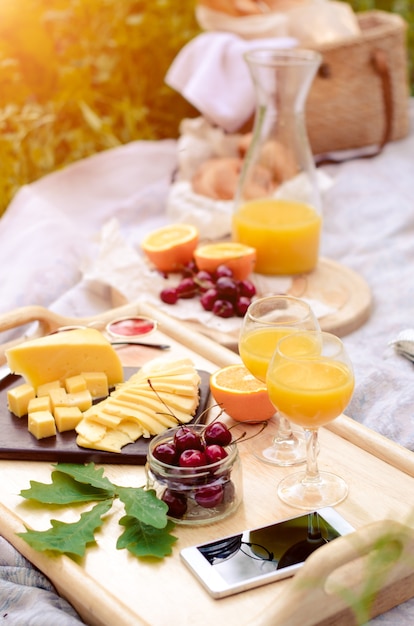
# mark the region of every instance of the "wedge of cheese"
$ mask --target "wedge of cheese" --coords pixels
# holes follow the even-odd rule
[[[63,385],[65,380],[82,372],[105,372],[110,388],[123,381],[123,368],[119,357],[109,341],[97,329],[87,328],[66,331],[27,341],[12,347],[6,351],[7,364],[12,372],[23,376],[26,381],[36,389],[41,385],[58,379]]]

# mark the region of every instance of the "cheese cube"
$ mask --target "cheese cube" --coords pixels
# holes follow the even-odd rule
[[[24,383],[7,391],[8,408],[12,413],[18,417],[22,417],[28,413],[28,407],[29,401],[35,397],[35,389],[31,385]]]
[[[56,389],[61,387],[61,384],[59,380],[55,380],[38,386],[36,391],[36,395],[39,397],[48,396],[50,392],[52,389]]]
[[[58,387],[60,388],[50,389],[49,396],[51,405],[52,413],[53,413],[57,406],[68,406],[68,395],[66,391],[63,387]]]
[[[33,398],[29,401],[28,408],[28,414],[36,411],[51,411],[51,403],[50,398],[47,394],[46,396],[44,396]]]
[[[70,377],[65,380],[65,388],[68,393],[75,393],[88,389],[87,384],[85,378],[81,375],[75,375]]]
[[[28,414],[28,429],[31,434],[39,440],[40,439],[45,438],[56,435],[56,429],[54,417],[50,411],[37,411]]]
[[[91,393],[86,388],[85,390],[74,393],[67,394],[66,401],[66,405],[71,407],[76,406],[82,411],[86,411],[88,409],[92,406],[92,398]]]
[[[93,398],[102,398],[107,397],[109,393],[108,378],[104,372],[82,372],[81,376],[83,377],[86,383],[87,388],[90,392]]]
[[[92,328],[70,330],[53,334],[27,341],[7,349],[5,353],[8,365],[12,372],[23,375],[26,381],[36,388],[40,385],[58,379],[63,383],[68,378],[83,372],[94,372],[101,371],[105,372],[108,378],[108,385],[111,387],[123,381],[123,368],[119,356],[111,344],[100,331]]]
[[[75,429],[83,417],[82,412],[78,407],[74,406],[72,407],[56,407],[54,413],[54,417],[57,429],[59,432],[63,432]]]

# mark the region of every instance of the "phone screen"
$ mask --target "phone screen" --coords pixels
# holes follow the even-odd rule
[[[354,530],[335,510],[327,508],[311,512],[263,527],[251,530],[182,550],[181,555],[186,563],[213,596],[220,597],[282,578],[293,575],[311,553],[323,545],[342,535]]]

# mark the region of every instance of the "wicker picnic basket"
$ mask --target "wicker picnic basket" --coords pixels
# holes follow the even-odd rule
[[[331,151],[374,146],[380,147],[388,141],[402,138],[408,134],[409,122],[408,56],[406,42],[407,24],[400,16],[382,11],[367,11],[357,15],[362,35],[336,44],[325,44],[317,47],[323,58],[320,69],[308,96],[306,111],[308,133],[313,153],[317,155]]]

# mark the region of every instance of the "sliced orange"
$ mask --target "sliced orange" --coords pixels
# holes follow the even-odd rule
[[[240,422],[260,422],[270,419],[276,411],[269,398],[266,386],[252,375],[243,364],[234,364],[222,368],[210,375],[210,388],[212,396],[218,405],[233,419]]]
[[[199,236],[199,232],[196,226],[184,223],[175,223],[160,228],[151,232],[141,241],[141,247],[146,256],[158,270],[168,273],[169,272],[179,271],[185,265],[193,260],[193,254],[198,244]]]
[[[238,280],[245,280],[253,272],[256,261],[256,249],[247,245],[235,242],[220,242],[203,245],[197,248],[194,253],[194,259],[197,265],[198,269],[207,271],[213,273],[219,265],[224,264],[232,270],[234,278]]]

